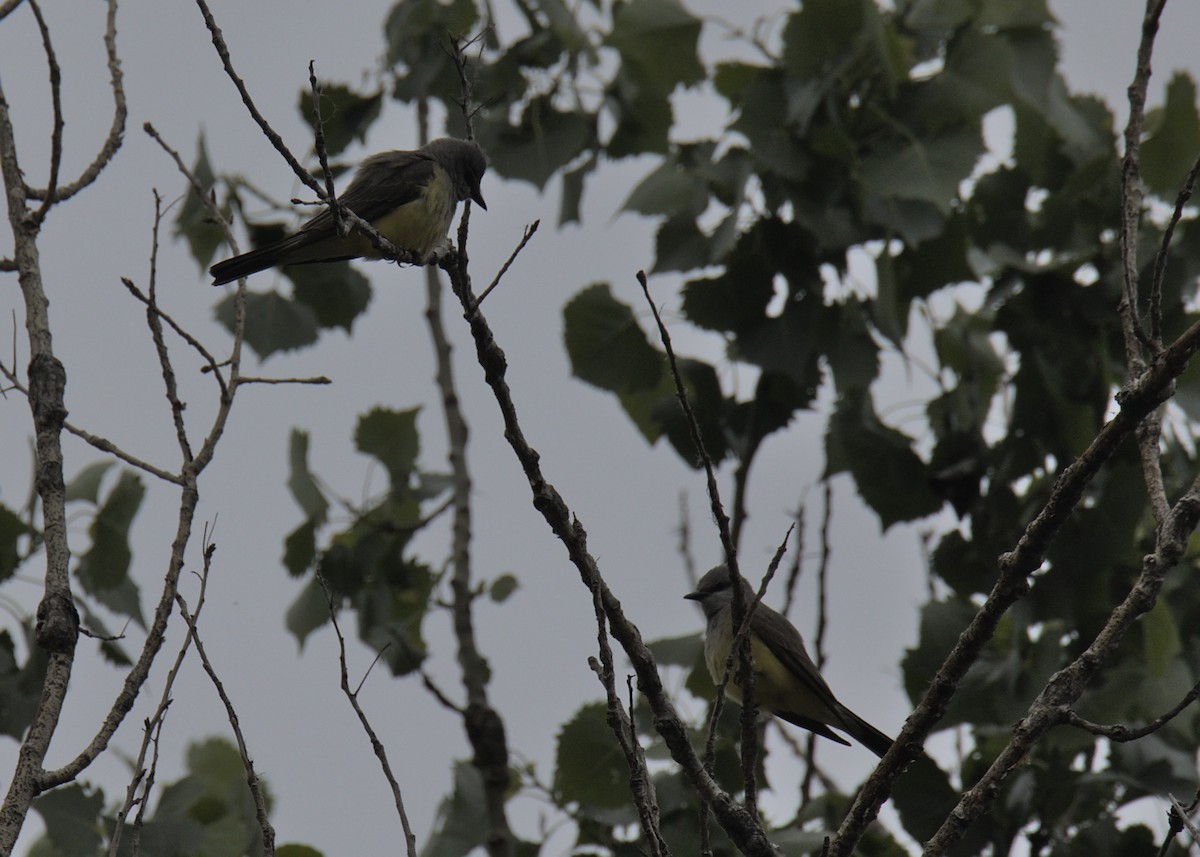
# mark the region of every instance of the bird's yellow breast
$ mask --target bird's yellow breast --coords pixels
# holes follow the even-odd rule
[[[433,176],[418,199],[397,208],[375,221],[373,225],[381,234],[400,247],[411,250],[423,258],[428,257],[446,236],[452,221],[454,209],[449,177],[441,167],[434,170]],[[378,254],[364,236],[356,236],[367,242],[369,251],[362,255],[372,258],[379,258]]]
[[[751,634],[751,647],[755,674],[754,691],[755,704],[760,709],[771,712],[787,712],[824,723],[837,722],[837,715],[784,665],[760,639]],[[731,632],[730,611],[724,611],[723,616],[710,622],[705,637],[705,660],[714,684],[718,684],[723,676],[731,644]],[[730,679],[726,689],[727,695],[740,704],[743,699],[743,689],[737,682],[738,665],[735,661],[730,670]]]
[[[445,237],[452,221],[455,205],[451,192],[451,184],[448,174],[438,166],[418,198],[397,207],[372,222],[372,226],[382,235],[400,248],[411,251],[424,261]],[[380,254],[363,233],[354,230],[346,237],[336,236],[313,243],[290,253],[280,260],[284,264],[362,257],[369,259],[379,259]]]

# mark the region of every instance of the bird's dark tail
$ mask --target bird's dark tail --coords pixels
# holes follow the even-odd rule
[[[212,286],[219,286],[272,267],[281,263],[281,259],[284,250],[288,249],[288,238],[284,240],[241,254],[214,264],[208,271],[213,278]]]
[[[889,750],[894,740],[842,705],[840,710],[845,726],[844,730],[852,737],[877,755],[881,757]]]

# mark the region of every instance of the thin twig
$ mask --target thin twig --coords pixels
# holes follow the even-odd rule
[[[399,785],[391,769],[384,746],[377,736],[358,701],[358,690],[350,689],[345,642],[337,617],[337,611],[333,596],[324,577],[318,571],[317,578],[325,595],[339,650],[340,686],[366,733],[386,779],[391,789],[404,834],[407,857],[417,857],[416,846],[416,838],[409,823]]]
[[[163,378],[166,396],[170,409],[183,462],[185,466],[192,461],[193,455],[184,420],[185,406],[179,397],[176,378],[164,337],[161,317],[157,311],[157,267],[158,239],[162,213],[161,197],[155,192],[154,220],[152,230],[152,248],[149,263],[149,283],[146,316]]]
[[[108,132],[95,157],[74,182],[44,189],[27,188],[27,198],[44,201],[51,199],[61,204],[92,184],[117,153],[122,145],[127,117],[127,109],[120,58],[116,46],[116,16],[118,5],[117,0],[107,0],[107,9],[105,33],[103,39],[105,45],[106,59],[114,102],[113,118]]]
[[[122,276],[121,281],[132,295],[150,309],[203,358],[207,365],[209,371],[213,372],[221,388],[222,395],[226,393],[226,389],[224,379],[219,371],[219,363],[208,350],[194,337],[184,329],[167,313],[157,303],[151,304],[150,297],[142,292],[131,279]]]
[[[315,63],[310,59],[309,66],[309,79],[313,102],[314,146],[325,183],[325,196],[339,235],[345,237],[350,231],[343,215],[343,208],[337,198],[332,172],[329,166],[321,107],[322,91],[315,75]]]
[[[598,676],[605,691],[607,723],[625,757],[629,772],[630,789],[646,846],[653,857],[665,857],[671,853],[662,835],[660,825],[660,814],[654,787],[646,765],[645,756],[632,724],[632,700],[627,714],[616,691],[612,651],[608,639],[607,621],[598,589],[593,588],[593,605],[597,627],[597,644],[601,659],[589,658],[589,663]]]
[[[256,810],[256,816],[262,835],[262,848],[267,857],[273,857],[275,850],[275,831],[268,818],[265,796],[248,750],[236,711],[207,655],[196,626],[195,615],[189,613],[187,603],[181,594],[176,592],[175,599],[180,613],[188,627],[188,631],[204,669],[215,689],[225,709],[239,752]],[[205,551],[203,570],[200,576],[200,591],[197,601],[197,615],[203,607],[211,559],[216,546],[211,546]]]
[[[1133,378],[1145,368],[1140,344],[1152,344],[1144,331],[1139,316],[1138,291],[1137,237],[1142,211],[1142,191],[1139,162],[1141,137],[1145,116],[1146,95],[1151,74],[1151,57],[1160,19],[1166,0],[1147,0],[1143,20],[1134,79],[1128,88],[1130,112],[1124,133],[1125,148],[1121,168],[1121,221],[1120,244],[1122,263],[1123,285],[1120,312],[1125,343],[1126,361]]]
[[[253,376],[240,376],[237,380],[237,386],[242,386],[255,384],[268,385],[332,385],[332,380],[326,376],[322,376],[298,377],[284,377],[280,378]]]
[[[478,297],[474,306],[471,311],[475,311],[498,284],[518,255],[536,232],[540,224],[540,220],[536,220],[531,224],[527,225],[524,230],[522,238],[518,244],[496,274],[491,282]]]
[[[135,830],[140,827],[143,813],[153,782],[157,758],[158,737],[164,724],[167,712],[172,702],[171,692],[187,653],[192,644],[192,636],[185,633],[183,641],[167,674],[157,707],[154,712],[144,723],[143,738],[134,766],[135,774],[127,789],[125,802],[117,814],[113,832],[110,838],[109,857],[117,857],[127,814],[136,803],[140,806],[135,825]],[[209,566],[215,545],[209,541],[209,534],[206,526],[203,541],[204,566]],[[147,770],[145,764],[145,758],[152,744],[154,748],[153,762]],[[203,606],[202,600],[197,603],[197,611],[194,618],[198,619]],[[140,798],[138,798],[139,784],[144,782]]]
[[[1088,732],[1121,743],[1140,739],[1160,729],[1200,697],[1200,682],[1197,682],[1181,700],[1177,705],[1143,726],[1135,728],[1119,724],[1110,725],[1098,724],[1085,719],[1072,710],[1067,710],[1064,715],[1064,722]]]
[[[831,556],[832,482],[826,478],[824,486],[822,524],[820,532],[821,548],[817,577],[817,625],[814,640],[814,660],[819,673],[823,671],[826,660],[824,649],[824,642],[827,626],[827,582]],[[812,733],[808,737],[807,750],[807,766],[801,788],[801,802],[806,805],[810,797],[812,782],[817,769],[816,759],[817,749],[816,734]]]
[[[37,22],[46,55],[49,75],[53,121],[51,137],[51,154],[49,176],[45,194],[37,211],[32,214],[35,223],[42,223],[49,209],[57,198],[58,182],[62,156],[62,142],[64,123],[61,96],[61,71],[51,42],[49,29],[36,0],[29,0],[29,4]]]

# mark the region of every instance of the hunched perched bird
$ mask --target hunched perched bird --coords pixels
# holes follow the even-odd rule
[[[837,700],[809,656],[799,631],[782,615],[760,602],[755,608],[751,619],[749,635],[754,666],[754,700],[758,706],[791,723],[845,745],[850,743],[829,728],[839,729],[882,757],[893,743],[892,739],[868,723]],[[727,565],[719,565],[706,573],[700,580],[695,591],[683,596],[699,603],[707,619],[704,650],[706,664],[715,684],[721,681],[732,642],[732,610],[733,592]],[[742,688],[736,683],[737,663],[735,659],[726,693],[737,702],[742,703]],[[743,577],[741,581],[746,609],[754,602],[755,594]]]
[[[440,137],[415,150],[393,150],[372,155],[361,162],[345,192],[338,197],[340,204],[370,224],[393,243],[426,261],[447,235],[458,203],[469,199],[487,210],[479,185],[487,167],[486,156],[475,142]],[[337,221],[326,207],[295,232],[277,242],[217,263],[210,268],[214,287],[277,265],[340,261],[356,258],[381,258],[365,234],[353,229],[345,237],[339,235]]]

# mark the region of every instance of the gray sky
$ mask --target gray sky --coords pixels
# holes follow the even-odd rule
[[[394,851],[400,829],[371,750],[340,693],[332,634],[314,634],[301,657],[283,626],[283,611],[298,589],[280,566],[281,539],[301,518],[285,487],[287,434],[293,426],[312,432],[312,467],[341,494],[355,499],[383,483],[350,448],[356,416],[378,403],[399,408],[429,402],[420,420],[424,468],[445,469],[419,271],[362,265],[374,281],[375,301],[350,338],[331,334],[317,348],[274,358],[250,372],[282,376],[329,375],[332,387],[262,387],[243,390],[214,465],[201,483],[200,522],[216,519],[218,551],[200,632],[238,710],[253,757],[275,793],[278,842],[307,842],[332,855]],[[490,210],[472,217],[472,262],[476,281],[488,281],[534,218],[544,226],[484,307],[510,362],[509,376],[529,439],[542,453],[545,472],[580,518],[609,583],[648,639],[700,629],[676,550],[679,492],[686,492],[697,559],[704,568],[719,555],[701,480],[664,447],[648,448],[612,397],[572,380],[561,342],[561,305],[583,286],[605,279],[644,315],[633,273],[653,262],[651,223],[616,211],[631,185],[654,161],[643,159],[607,167],[586,192],[583,225],[556,232],[557,182],[543,196],[489,174],[483,183]],[[125,147],[94,187],[50,216],[40,246],[57,352],[67,365],[69,419],[149,460],[173,467],[177,453],[144,315],[118,282],[122,275],[146,285],[154,188],[172,202],[184,181],[140,128],[148,120],[191,161],[200,130],[218,167],[241,171],[279,198],[297,194],[296,182],[252,123],[224,74],[193,4],[132,0],[121,7],[119,40],[131,108]],[[485,579],[513,571],[523,587],[502,607],[479,604],[477,635],[493,666],[492,701],[505,719],[514,756],[533,760],[548,782],[557,727],[601,691],[585,663],[595,646],[590,600],[561,548],[535,512],[461,322],[450,312],[461,395],[473,433],[469,457],[475,484],[475,571]],[[891,734],[909,711],[896,664],[913,640],[925,583],[917,527],[897,527],[884,536],[844,478],[837,479],[827,678],[843,702]],[[382,50],[380,27],[391,0],[338,3],[213,0],[237,68],[263,111],[298,152],[309,144],[294,106],[312,58],[322,79],[357,82]],[[393,681],[379,669],[361,696],[399,775],[413,827],[423,842],[450,781],[451,762],[470,755],[461,729],[413,679]],[[810,522],[818,520],[822,414],[799,416],[792,431],[768,442],[755,466],[742,552],[744,569],[764,567],[800,499],[811,500]],[[72,177],[89,160],[111,121],[102,48],[103,5],[91,2],[46,8],[63,68],[67,132],[63,174]],[[1065,64],[1073,87],[1100,92],[1118,107],[1132,72],[1141,5],[1111,0],[1064,0],[1051,5],[1065,25]],[[0,74],[15,117],[23,165],[34,184],[43,184],[49,134],[46,73],[31,14],[24,8],[0,26]],[[165,240],[157,265],[165,308],[219,353],[229,338],[210,318],[217,297],[181,245]],[[229,730],[212,688],[190,658],[164,732],[160,782],[179,776],[186,742]],[[85,641],[50,766],[74,756],[115,694],[122,675],[95,660]],[[174,526],[175,490],[153,484],[135,527],[135,576],[152,598],[165,567]],[[30,423],[26,403],[10,394],[0,407],[0,500],[20,507],[28,487]],[[1167,12],[1158,51],[1155,102],[1170,71],[1189,62],[1197,7],[1177,1]],[[434,674],[453,697],[458,688],[448,617],[435,615],[426,625]],[[416,144],[412,113],[390,104],[362,153]],[[183,348],[175,348],[194,430],[213,412],[213,392]],[[822,758],[849,787],[872,768],[870,752],[823,743]],[[132,752],[163,681],[166,665],[157,668],[116,743]],[[712,103],[691,94],[679,102],[685,134],[711,133],[722,114]],[[110,753],[87,773],[113,801],[128,777],[124,763]],[[677,350],[719,360],[720,342],[675,324]],[[8,276],[0,318],[17,317],[18,366],[27,358],[16,277]],[[70,439],[65,451],[68,478],[100,455]],[[423,557],[436,560],[445,553],[445,529],[437,527],[418,542]],[[5,594],[33,606],[41,586],[30,578],[5,586]],[[780,0],[742,0],[741,21],[789,6]],[[888,401],[913,399],[904,371],[890,371]],[[531,837],[541,806],[524,799],[516,827]],[[0,783],[15,762],[15,742],[0,740]],[[678,279],[654,279],[653,292],[670,307]],[[709,35],[704,48],[710,58],[733,50],[727,41]],[[77,548],[85,545],[88,519],[71,522]],[[803,603],[794,616],[801,630],[811,629],[812,611]],[[356,646],[352,670],[361,674],[371,655]],[[726,379],[747,391],[753,378],[743,371]],[[21,842],[26,848],[40,826],[32,816]],[[704,0],[697,11],[725,10],[720,0]],[[9,255],[11,238],[1,231],[0,255]],[[178,647],[177,621],[164,654]],[[794,773],[774,771],[777,785]]]

